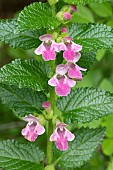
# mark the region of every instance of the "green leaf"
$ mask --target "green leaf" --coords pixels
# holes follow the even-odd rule
[[[101,128],[95,129],[91,129],[85,128],[87,129],[82,129],[78,130],[74,133],[75,135],[75,139],[74,141],[69,143],[69,149],[66,151],[62,152],[57,149],[55,151],[54,156],[55,158],[59,158],[60,157],[58,164],[59,167],[66,170],[73,170],[73,169],[81,166],[87,162],[88,161],[89,161],[93,154],[96,149],[103,139],[103,138],[105,134],[105,130]]]
[[[80,5],[77,7],[77,12],[73,14],[73,16],[71,22],[82,23],[94,23],[94,18],[92,13],[91,10],[88,9],[88,7]]]
[[[90,7],[92,10],[93,11],[99,16],[102,17],[108,17],[112,16],[112,5],[111,7],[110,3],[106,2],[102,3],[98,4],[100,3],[94,3],[90,4]]]
[[[19,87],[20,88],[26,87],[27,88],[31,88],[37,91],[42,91],[40,90],[47,89],[48,87],[48,78],[50,71],[51,70],[49,66],[43,62],[32,60],[34,59],[24,60],[16,59],[16,60],[9,64],[2,67],[0,71],[0,83],[6,84],[9,85],[15,85]]]
[[[60,24],[60,22],[54,17],[53,17],[51,8],[48,4],[44,3],[37,3],[37,2],[32,4],[27,7],[22,11],[21,12],[18,19],[18,23],[20,28],[20,30],[37,29],[46,28],[53,29],[59,26]]]
[[[44,30],[43,29],[41,30],[36,30],[26,31],[20,32],[22,33],[17,32],[17,22],[14,18],[14,20],[1,20],[0,23],[0,41],[5,41],[3,42],[7,43],[14,48],[18,48],[17,47],[25,49],[29,49],[38,47],[40,44],[40,42],[38,38],[39,36],[44,34]]]
[[[113,156],[110,162],[109,161],[109,165],[107,169],[108,170],[113,170]]]
[[[109,156],[113,154],[113,139],[104,139],[103,143],[102,144],[102,148],[105,155]]]
[[[64,116],[66,121],[69,122],[69,120],[73,122],[74,121],[80,122],[83,123],[90,122],[95,119],[98,119],[105,116],[113,113],[113,95],[108,92],[103,91],[99,89],[89,88],[77,88],[79,89],[72,90],[70,94],[66,97],[65,97],[58,99],[57,104],[58,107],[61,112],[62,110],[63,116]]]
[[[78,63],[77,64],[84,68],[87,68],[87,70],[91,69],[91,68],[95,61],[96,55],[96,54],[93,50],[92,52],[82,51],[81,53],[81,57]],[[85,72],[84,71],[84,73],[85,73]]]
[[[13,110],[14,110],[14,112],[20,116],[26,116],[24,115],[29,114],[35,112],[39,113],[42,112],[42,103],[46,101],[47,99],[44,93],[42,92],[37,92],[31,89],[19,89],[19,88],[15,86],[11,86],[3,84],[0,84],[0,97],[2,101],[2,103],[6,105],[9,108]]]
[[[5,168],[5,170],[35,170],[33,169],[43,170],[43,165],[39,163],[44,159],[44,154],[43,152],[39,150],[39,148],[34,145],[30,144],[21,144],[17,142],[8,140],[9,141],[1,141],[0,144],[0,167]]]
[[[75,42],[82,45],[84,50],[88,51],[92,51],[105,48],[105,49],[109,49],[113,47],[113,31],[111,27],[109,26],[108,26],[101,24],[88,24],[90,25],[84,24],[72,24],[69,28],[69,32],[71,37],[73,38]]]
[[[105,2],[110,0],[65,0],[63,1],[69,4],[75,4],[76,5],[83,4],[83,5],[95,2],[100,3]]]

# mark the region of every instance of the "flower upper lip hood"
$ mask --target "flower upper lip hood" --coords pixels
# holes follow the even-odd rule
[[[50,136],[50,140],[51,142],[55,141],[56,145],[56,146],[59,150],[64,151],[68,149],[68,141],[73,141],[75,137],[75,135],[73,134],[66,128],[67,124],[63,123],[58,123],[56,126],[56,128],[52,135]]]

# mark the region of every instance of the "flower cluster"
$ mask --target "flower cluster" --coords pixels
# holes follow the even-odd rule
[[[66,127],[67,125],[63,123],[59,122],[58,124],[57,122],[56,128],[52,135],[50,136],[50,140],[51,142],[55,141],[56,145],[56,147],[60,150],[64,151],[68,149],[68,141],[73,141],[75,137],[74,134],[71,133]],[[24,121],[28,122],[26,126],[22,131],[22,135],[28,140],[31,142],[33,142],[37,139],[38,135],[42,135],[45,131],[45,129],[40,123],[40,122],[39,118],[35,117],[34,116],[30,114],[30,115],[24,117]],[[42,105],[42,107],[44,107],[46,111],[50,110],[51,105],[50,104],[49,102],[44,102]]]
[[[55,86],[55,91],[58,96],[67,96],[70,92],[71,87],[74,87],[76,83],[76,81],[78,81],[82,80],[82,72],[80,71],[86,71],[86,69],[80,67],[76,64],[77,63],[81,56],[80,51],[82,50],[82,46],[74,43],[71,37],[66,37],[62,39],[62,42],[58,43],[57,43],[52,39],[52,35],[51,34],[47,34],[40,37],[39,38],[42,42],[42,43],[35,51],[36,54],[38,55],[42,54],[42,56],[45,61],[54,60],[56,59],[56,52],[64,51],[63,52],[63,58],[65,59],[66,63],[67,64],[61,64],[56,67],[56,72],[54,76],[48,81],[48,84],[52,86]],[[65,26],[64,28],[63,26],[62,31],[65,32],[66,30]]]

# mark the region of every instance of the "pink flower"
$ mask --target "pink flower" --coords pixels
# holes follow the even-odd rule
[[[50,135],[50,140],[51,142],[55,141],[56,142],[56,146],[59,150],[64,151],[68,149],[68,141],[73,141],[75,137],[75,135],[73,134],[68,130],[66,128],[67,125],[63,123],[59,123],[58,125],[57,123],[57,126],[55,130],[51,136]]]
[[[67,96],[69,93],[70,95],[71,87],[74,87],[76,83],[75,81],[70,79],[65,75],[56,74],[56,75],[51,78],[48,82],[48,84],[52,86],[56,86],[55,89],[56,94],[59,96]]]
[[[42,56],[45,61],[54,60],[56,59],[56,52],[59,52],[59,47],[58,49],[59,45],[57,43],[52,40],[52,35],[50,34],[46,34],[44,35],[39,37],[39,38],[42,42],[40,46],[35,50],[35,52],[37,55],[41,55],[42,53]]]
[[[72,16],[69,12],[65,12],[63,16],[65,20],[71,20]]]
[[[70,62],[69,64],[68,62],[69,66],[68,75],[70,78],[74,78],[76,80],[82,80],[82,72],[80,71],[86,71],[87,69],[79,67],[78,65]]]
[[[81,56],[82,55],[78,52],[82,50],[82,46],[74,43],[75,42],[73,42],[71,37],[66,37],[62,40],[64,41],[59,44],[59,48],[60,52],[62,49],[64,51],[63,56],[64,57],[66,61],[72,61],[76,60],[76,63],[78,61]]]
[[[22,135],[28,140],[32,142],[34,142],[38,136],[38,135],[42,135],[45,131],[44,127],[40,125],[40,124],[37,118],[30,114],[31,115],[25,116],[24,120],[27,122],[28,122],[26,126],[22,131]]]

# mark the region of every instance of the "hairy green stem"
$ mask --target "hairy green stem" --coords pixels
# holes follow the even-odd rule
[[[48,127],[47,142],[47,165],[51,165],[52,164],[53,156],[52,147],[53,149],[53,144],[54,143],[50,142],[50,137],[53,132],[53,127],[52,120],[49,120],[48,123]],[[50,101],[53,112],[54,112],[54,107],[55,97],[55,93],[53,88],[50,93]]]
[[[49,120],[48,123],[48,128],[47,141],[47,165],[51,165],[52,164],[53,156],[52,150],[53,144],[54,143],[50,142],[50,137],[53,132],[53,129],[52,120]]]

